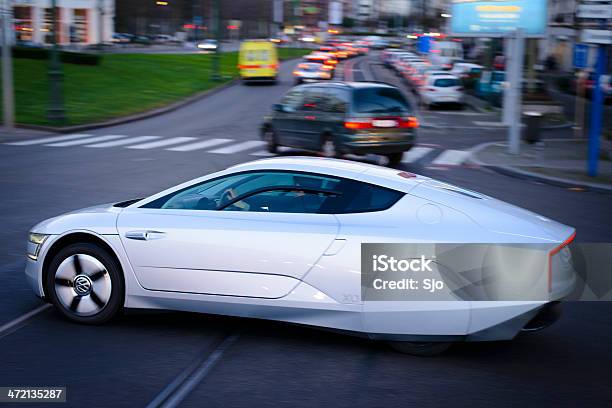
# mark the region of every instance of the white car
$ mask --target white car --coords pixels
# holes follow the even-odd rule
[[[464,96],[464,89],[459,79],[452,75],[446,74],[448,75],[435,75],[427,77],[419,89],[419,94],[421,102],[424,106],[429,107],[434,104],[447,103],[451,103],[462,104]]]
[[[361,297],[361,243],[452,242],[549,244],[559,249],[568,243],[574,229],[478,193],[402,171],[343,160],[306,157],[269,158],[243,164],[187,182],[145,198],[87,208],[43,221],[30,230],[25,274],[36,295],[51,303],[67,318],[80,323],[100,324],[117,315],[124,308],[168,309],[277,320],[331,329],[387,341],[401,351],[425,355],[442,351],[453,341],[509,340],[523,329],[539,328],[542,314],[548,315],[567,290],[556,268],[549,275],[550,299],[533,301],[364,301]]]

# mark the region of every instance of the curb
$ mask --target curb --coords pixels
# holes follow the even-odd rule
[[[61,127],[57,127],[41,125],[16,124],[16,128],[58,133],[71,133],[114,126],[132,122],[168,113],[193,103],[231,87],[239,83],[241,79],[236,78],[226,83],[213,88],[195,94],[165,106],[151,110],[117,118],[105,121],[87,124]],[[281,63],[301,58],[302,57],[294,57],[281,60]]]
[[[477,166],[490,169],[498,173],[508,176],[526,180],[531,180],[559,187],[568,188],[573,188],[577,187],[592,191],[603,193],[612,193],[612,186],[599,183],[593,183],[581,181],[576,181],[559,177],[549,176],[543,175],[525,170],[521,170],[511,166],[494,165],[483,162],[476,157],[477,153],[492,145],[501,143],[498,141],[484,143],[477,145],[470,149],[470,155],[467,161]],[[550,141],[566,141],[569,139],[544,139]]]

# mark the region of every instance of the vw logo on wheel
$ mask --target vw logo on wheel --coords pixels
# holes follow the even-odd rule
[[[79,275],[74,278],[73,286],[76,293],[81,296],[87,295],[91,292],[92,286],[92,281],[88,276],[84,275]]]

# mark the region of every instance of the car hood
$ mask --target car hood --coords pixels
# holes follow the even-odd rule
[[[513,242],[517,239],[527,242],[537,241],[542,242],[563,242],[575,232],[573,228],[555,221],[543,216],[500,200],[469,190],[434,180],[429,180],[420,184],[412,190],[410,194],[445,205],[461,212],[482,227],[492,232],[499,233],[501,241],[506,237],[509,242]]]
[[[103,204],[72,211],[43,221],[35,225],[31,230],[32,232],[55,235],[63,234],[70,231],[91,231],[100,234],[108,235],[111,234],[115,235],[118,234],[116,226],[117,215],[122,211],[122,208],[114,207],[112,203],[108,204]]]

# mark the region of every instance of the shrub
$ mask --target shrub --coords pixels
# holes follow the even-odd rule
[[[60,58],[62,62],[66,63],[82,65],[99,65],[102,59],[101,55],[97,54],[66,51],[60,51]],[[14,58],[36,59],[41,60],[49,59],[50,50],[45,48],[23,47],[13,47],[12,54]]]

